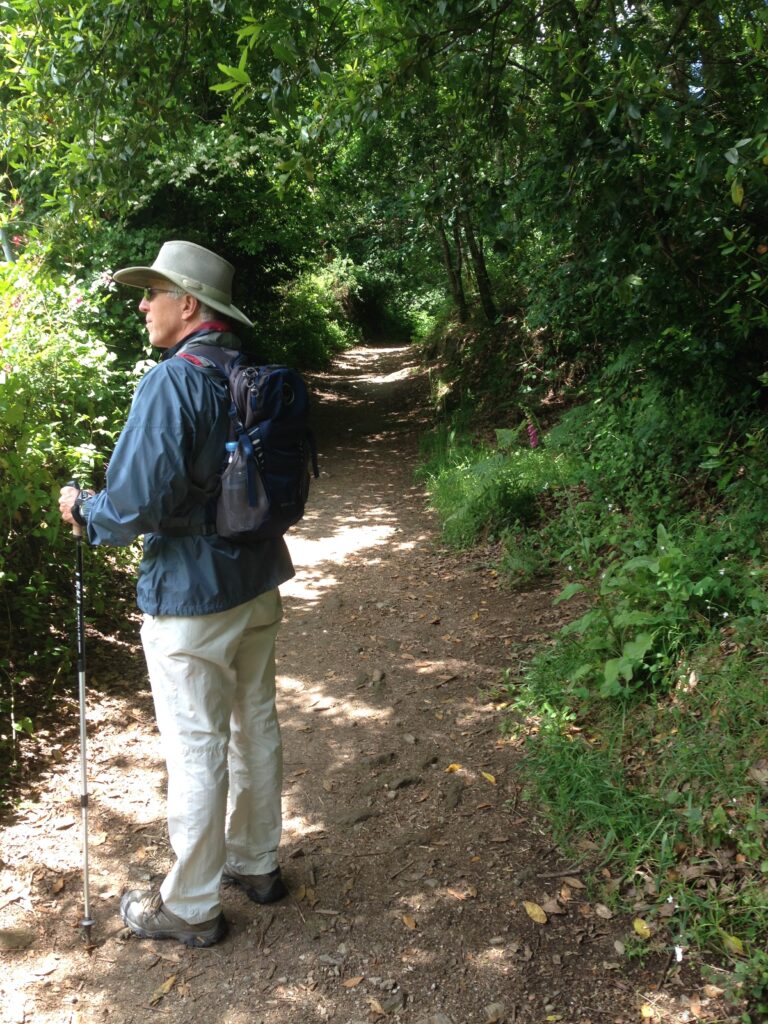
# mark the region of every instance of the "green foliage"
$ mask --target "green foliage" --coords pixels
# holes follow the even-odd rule
[[[99,280],[91,286],[48,273],[40,259],[28,255],[13,263],[0,264],[0,468],[3,480],[0,502],[0,515],[4,536],[0,551],[0,601],[2,605],[0,640],[0,721],[7,716],[12,729],[0,728],[12,744],[15,734],[33,729],[24,701],[24,681],[42,667],[68,656],[61,646],[61,629],[69,627],[67,603],[71,604],[73,592],[73,543],[69,531],[62,527],[58,511],[58,488],[75,476],[84,486],[102,481],[104,463],[127,410],[128,380],[92,326],[109,297],[108,286]],[[108,569],[96,567],[89,577],[90,609],[97,611],[105,606]]]
[[[443,537],[451,546],[468,547],[483,537],[498,537],[501,532],[517,524],[532,526],[538,518],[539,497],[551,487],[553,469],[551,457],[542,450],[527,449],[509,442],[518,435],[512,431],[498,431],[498,448],[473,443],[465,438],[458,441],[454,430],[442,430],[432,440],[432,456],[419,472],[428,485],[432,505],[440,516]]]
[[[567,677],[576,695],[586,699],[594,686],[601,697],[627,697],[635,693],[663,690],[674,684],[685,663],[685,652],[708,637],[713,628],[732,616],[757,615],[768,611],[768,600],[763,584],[764,573],[761,568],[748,569],[728,556],[718,559],[718,545],[695,533],[684,546],[673,542],[664,526],[658,525],[656,549],[648,554],[610,561],[592,585],[570,584],[557,599],[562,600],[586,593],[592,597],[592,605],[586,613],[564,628],[564,635],[577,635],[585,659]]]
[[[307,369],[316,369],[325,366],[332,355],[355,343],[355,333],[346,318],[338,296],[340,281],[333,267],[314,273],[306,273],[278,288],[279,302],[260,325],[255,338],[258,351],[266,360],[285,362]]]
[[[553,430],[552,443],[559,451],[579,453],[590,494],[597,500],[630,511],[635,518],[652,508],[655,516],[678,512],[688,507],[693,497],[691,489],[701,466],[716,440],[728,437],[742,404],[729,396],[722,385],[706,374],[689,367],[687,387],[670,382],[669,364],[648,371],[642,362],[633,366],[630,355],[621,364],[608,367],[592,392],[590,401],[570,411]]]

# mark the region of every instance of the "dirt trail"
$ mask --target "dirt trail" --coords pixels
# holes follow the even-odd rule
[[[638,1021],[642,1002],[654,1004],[662,1020],[686,1020],[671,971],[664,997],[649,991],[665,970],[664,960],[641,963],[618,956],[614,943],[632,930],[629,920],[603,917],[551,841],[523,800],[515,770],[517,749],[499,736],[500,710],[490,697],[503,669],[554,626],[549,591],[504,592],[489,564],[441,551],[422,491],[413,480],[425,410],[426,382],[407,349],[357,349],[341,357],[331,372],[314,378],[322,478],[313,485],[311,511],[289,540],[299,574],[284,590],[286,618],[279,642],[280,705],[285,744],[285,833],[281,857],[292,897],[270,908],[255,907],[240,892],[223,892],[230,936],[208,951],[128,938],[116,912],[125,887],[158,882],[169,865],[164,818],[164,773],[136,629],[108,637],[89,631],[89,699],[92,893],[95,947],[87,952],[78,936],[81,905],[77,737],[44,730],[37,740],[50,760],[4,828],[0,885],[0,1019],[7,1022],[202,1021],[218,1024],[362,1024],[376,1020],[422,1024],[480,1024],[484,1022],[620,1024]],[[538,925],[525,913],[524,900],[543,904],[560,896],[560,912]]]

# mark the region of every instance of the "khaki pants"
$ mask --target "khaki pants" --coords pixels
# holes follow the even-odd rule
[[[185,617],[145,615],[141,634],[168,771],[168,826],[171,845],[178,860],[161,885],[161,896],[170,911],[190,923],[200,923],[220,913],[219,886],[225,864],[244,874],[263,874],[276,868],[281,829],[282,748],[275,703],[275,640],[282,614],[280,592],[276,589],[222,613]]]

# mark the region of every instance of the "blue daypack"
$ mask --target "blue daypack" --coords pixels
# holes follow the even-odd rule
[[[295,369],[278,365],[257,365],[241,351],[195,342],[177,355],[195,364],[216,369],[228,384],[230,398],[230,422],[229,439],[216,498],[216,534],[230,540],[243,543],[281,536],[303,517],[310,486],[310,468],[315,478],[319,476],[316,446],[308,421],[310,401],[306,383]]]

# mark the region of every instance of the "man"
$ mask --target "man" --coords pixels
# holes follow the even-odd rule
[[[216,373],[177,355],[195,341],[239,349],[239,339],[228,330],[230,322],[251,323],[232,303],[233,266],[213,252],[187,241],[165,242],[151,267],[129,267],[114,273],[117,282],[143,289],[141,304],[151,344],[162,352],[160,361],[141,380],[108,467],[105,490],[95,494],[62,487],[59,506],[64,521],[80,525],[91,544],[125,545],[144,534],[144,549],[139,571],[136,601],[144,614],[141,634],[168,771],[168,829],[176,861],[157,892],[132,890],[123,895],[120,909],[124,921],[139,938],[175,939],[190,946],[210,946],[228,931],[219,898],[220,883],[237,884],[257,903],[271,903],[287,894],[276,859],[281,830],[282,749],[275,705],[275,639],[282,614],[278,586],[294,574],[283,538],[239,545],[218,537],[212,524],[215,516],[205,493],[221,471],[228,431],[227,385]]]

